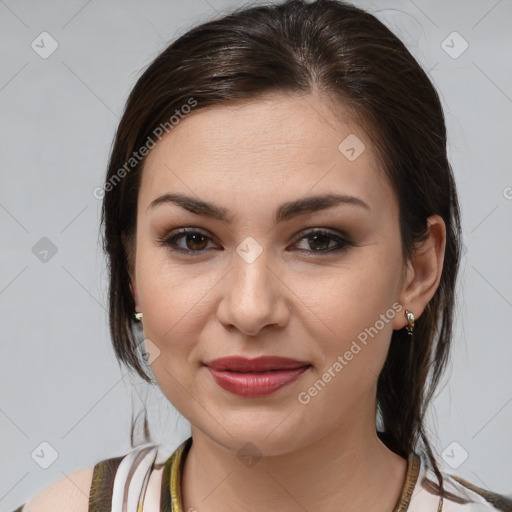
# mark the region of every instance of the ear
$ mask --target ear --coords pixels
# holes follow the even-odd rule
[[[134,299],[135,303],[135,310],[139,312],[141,311],[141,307],[140,307],[137,289],[136,282],[134,277],[130,276],[130,285]]]
[[[428,228],[428,237],[418,245],[412,259],[408,264],[406,275],[403,281],[398,301],[404,308],[413,313],[416,319],[420,317],[428,303],[434,295],[439,285],[443,266],[446,242],[446,227],[443,219],[438,215],[433,215],[427,219]],[[395,315],[393,324],[395,329],[401,329],[407,325],[405,314]]]
[[[135,306],[135,310],[140,312],[141,310],[139,302],[135,276],[135,271],[134,266],[132,262],[128,261],[128,272],[130,279],[130,287],[132,294],[134,298]],[[125,250],[125,254],[129,254],[129,246],[130,242],[126,236],[124,232],[121,235],[122,242]]]

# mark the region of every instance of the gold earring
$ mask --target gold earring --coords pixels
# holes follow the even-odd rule
[[[140,312],[135,312],[134,315],[134,321],[138,323],[142,321],[143,314]]]
[[[408,322],[408,326],[405,326],[408,333],[412,337],[413,333],[415,322],[415,318],[412,312],[405,310],[405,315]]]

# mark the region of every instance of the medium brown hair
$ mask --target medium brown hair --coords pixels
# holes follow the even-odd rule
[[[438,213],[446,224],[446,244],[443,268],[438,288],[416,324],[412,341],[404,329],[393,332],[388,356],[378,380],[377,399],[379,415],[385,435],[392,440],[394,450],[403,456],[420,447],[425,450],[442,487],[442,480],[426,434],[425,413],[447,362],[452,335],[454,296],[461,249],[460,213],[452,171],[447,158],[445,121],[440,99],[428,76],[399,39],[373,15],[352,5],[334,0],[319,0],[313,3],[300,0],[290,0],[274,5],[242,8],[189,30],[164,50],[141,75],[130,94],[114,140],[107,174],[102,216],[104,243],[110,270],[109,307],[111,336],[117,358],[148,381],[137,354],[132,318],[135,306],[130,286],[130,271],[134,264],[137,200],[144,159],[132,166],[116,184],[112,181],[136,150],[145,145],[159,127],[192,98],[197,102],[194,111],[230,103],[255,101],[264,93],[305,94],[317,92],[349,110],[371,138],[398,201],[403,260],[409,261],[417,244],[427,236],[427,217]]]

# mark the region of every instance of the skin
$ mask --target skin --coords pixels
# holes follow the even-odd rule
[[[182,486],[184,511],[214,512],[227,510],[334,511],[390,511],[397,504],[405,479],[407,463],[378,440],[375,429],[376,383],[388,350],[393,329],[402,329],[407,323],[403,309],[413,311],[417,322],[440,282],[445,245],[445,224],[439,216],[429,218],[429,236],[409,263],[401,260],[397,199],[379,167],[379,159],[366,133],[346,115],[337,116],[327,100],[314,93],[306,96],[269,95],[244,105],[216,107],[191,113],[155,146],[146,159],[139,193],[135,255],[131,284],[137,310],[143,313],[144,337],[160,350],[150,368],[164,395],[191,424],[193,444],[185,463]],[[277,355],[308,362],[313,366],[293,383],[266,397],[244,398],[219,388],[202,362],[235,353],[251,357]],[[378,332],[308,404],[299,403],[298,394],[309,389],[365,329],[373,325],[394,303],[403,306]],[[284,202],[333,191],[361,198],[370,209],[345,204],[304,214],[274,226],[273,213]],[[232,224],[193,213],[169,202],[148,210],[151,201],[167,192],[186,194],[221,206],[232,214]],[[184,237],[174,241],[179,247],[199,251],[187,257],[157,242],[182,226],[196,229],[211,239]],[[304,236],[313,228],[323,228],[343,238],[344,232],[355,245],[346,245],[343,251],[322,254],[320,250],[337,246],[336,239],[313,240]],[[349,134],[355,134],[366,146],[360,157],[351,162],[337,148]],[[235,250],[249,236],[257,241],[263,252],[249,264]],[[248,442],[255,446],[255,464],[243,464],[236,454]]]

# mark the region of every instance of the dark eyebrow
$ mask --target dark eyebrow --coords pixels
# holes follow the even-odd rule
[[[321,210],[342,204],[352,205],[371,210],[367,203],[357,197],[332,193],[330,194],[312,196],[296,200],[282,204],[276,211],[274,219],[276,224],[280,222],[286,221],[301,214]],[[148,212],[161,204],[172,203],[177,205],[192,213],[214,218],[227,223],[231,223],[231,217],[226,209],[194,197],[173,193],[166,193],[152,201],[147,210]]]

